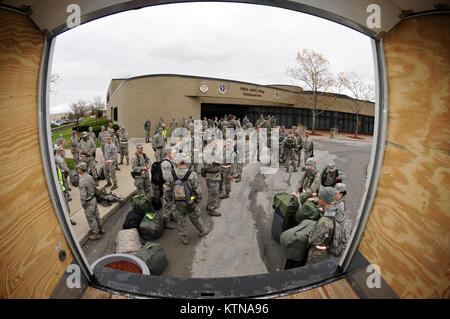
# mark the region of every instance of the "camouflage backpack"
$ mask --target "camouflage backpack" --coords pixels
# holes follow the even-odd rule
[[[173,196],[174,200],[180,202],[184,202],[188,204],[191,202],[191,191],[187,181],[192,172],[193,171],[189,170],[188,171],[185,176],[181,179],[178,177],[172,165],[172,174],[174,181],[172,184]]]

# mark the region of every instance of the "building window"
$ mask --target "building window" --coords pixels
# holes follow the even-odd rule
[[[115,107],[113,109],[113,121],[118,121],[118,109],[119,108]]]

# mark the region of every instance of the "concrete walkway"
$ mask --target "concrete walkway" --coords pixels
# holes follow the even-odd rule
[[[105,207],[98,203],[99,212],[103,223],[123,205],[127,201],[133,196],[136,189],[134,185],[134,181],[131,175],[131,158],[136,151],[136,144],[141,143],[144,145],[144,152],[148,155],[152,162],[155,160],[154,153],[150,143],[145,143],[145,138],[133,138],[129,140],[129,152],[130,164],[126,166],[126,160],[124,157],[124,164],[119,165],[120,171],[116,171],[118,189],[111,191],[116,195],[122,198],[122,202],[112,203],[110,207]],[[70,194],[72,199],[69,203],[70,216],[77,224],[72,226],[79,241],[80,245],[84,245],[88,239],[89,228],[80,199],[79,188],[72,185],[69,179],[69,185],[71,189]],[[96,167],[98,171],[104,165],[104,159],[101,149],[97,147],[96,156]],[[105,186],[107,182],[104,180],[99,180],[99,189]],[[73,158],[70,150],[66,150],[66,158]],[[110,193],[110,186],[105,190]],[[119,156],[119,163],[120,161],[120,154]]]

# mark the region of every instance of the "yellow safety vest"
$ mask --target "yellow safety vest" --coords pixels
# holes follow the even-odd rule
[[[58,179],[63,191],[64,192],[66,188],[65,188],[62,175],[60,170],[58,166],[57,168],[58,175]]]

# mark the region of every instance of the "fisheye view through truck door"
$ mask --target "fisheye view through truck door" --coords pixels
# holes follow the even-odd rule
[[[282,9],[242,4],[177,4],[147,8],[101,19],[62,33],[55,42],[50,99],[51,116],[57,124],[52,129],[57,167],[65,178],[65,192],[72,225],[88,262],[94,266],[106,259],[115,261],[119,253],[136,256],[149,267],[150,274],[166,277],[206,278],[247,276],[280,271],[330,260],[337,263],[351,235],[364,185],[371,152],[375,110],[373,62],[370,39],[362,34],[324,19]],[[114,262],[111,267],[120,267],[119,261]],[[272,172],[264,172],[264,168],[273,168]]]

